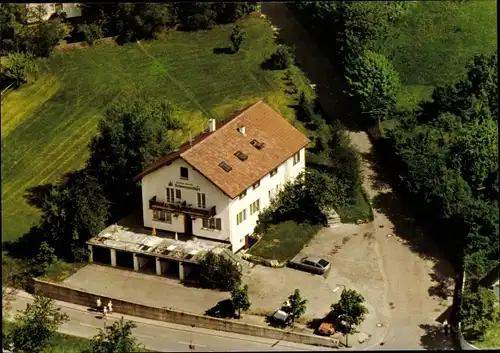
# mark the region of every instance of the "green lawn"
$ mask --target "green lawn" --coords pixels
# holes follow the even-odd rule
[[[87,145],[96,130],[96,123],[103,112],[114,100],[141,95],[149,97],[159,97],[176,102],[183,108],[189,128],[193,134],[205,128],[207,117],[221,117],[258,99],[263,99],[279,110],[286,118],[293,119],[293,109],[287,106],[296,98],[284,93],[286,83],[282,80],[283,72],[262,70],[259,65],[276,47],[270,25],[265,20],[253,18],[241,23],[248,35],[239,53],[233,55],[214,54],[213,49],[228,46],[232,25],[217,27],[211,30],[188,33],[173,31],[163,34],[159,40],[122,45],[111,44],[56,53],[49,59],[41,60],[43,76],[35,83],[12,92],[2,101],[2,240],[11,240],[19,237],[38,221],[38,211],[27,204],[23,198],[26,189],[39,184],[55,182],[65,173],[83,166],[88,154]],[[301,90],[310,89],[301,71],[294,67],[291,71],[294,80]],[[187,131],[179,140],[188,136]]]
[[[470,343],[472,343],[477,347],[483,349],[500,349],[500,325],[496,326],[494,326],[489,329],[486,333],[483,340],[481,341],[476,341]]]
[[[321,227],[304,224],[298,224],[293,221],[287,221],[275,225],[271,225],[269,229],[258,242],[250,249],[249,254],[267,259],[277,260],[281,262],[291,259],[294,256],[301,251],[302,247],[318,232]]]
[[[394,29],[391,36],[383,41],[375,44],[379,50],[390,58],[401,76],[404,86],[398,102],[401,107],[410,106],[419,100],[415,98],[429,98],[434,86],[439,85],[453,83],[466,72],[465,64],[477,54],[497,52],[497,24],[496,1],[492,0],[455,2],[451,1],[423,1],[415,2],[407,16]]]

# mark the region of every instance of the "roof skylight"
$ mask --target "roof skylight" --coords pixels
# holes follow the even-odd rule
[[[248,159],[248,156],[240,151],[237,151],[235,154],[236,157],[242,161],[244,161]]]
[[[255,139],[254,139],[249,143],[257,149],[260,150],[265,147],[265,143],[260,142]]]
[[[223,161],[219,165],[224,171],[229,172],[233,169],[232,168],[230,165]]]

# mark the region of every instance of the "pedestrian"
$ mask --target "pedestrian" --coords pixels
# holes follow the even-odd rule
[[[113,309],[112,305],[112,301],[110,300],[108,303],[108,310],[110,314],[112,313]]]
[[[103,318],[106,319],[107,317],[108,311],[106,306],[104,306],[103,309]]]
[[[100,311],[101,306],[102,302],[101,304],[101,299],[99,298],[97,298],[96,303],[96,307],[97,311]]]
[[[448,324],[445,324],[444,327],[445,334],[448,335],[448,331],[449,327]]]

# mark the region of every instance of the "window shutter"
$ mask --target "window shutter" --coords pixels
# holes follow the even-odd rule
[[[216,223],[216,228],[217,230],[221,230],[221,219],[219,218],[217,218],[215,219]]]

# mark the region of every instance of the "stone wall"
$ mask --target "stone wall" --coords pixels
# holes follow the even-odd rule
[[[149,306],[108,297],[76,289],[57,283],[53,283],[45,281],[39,279],[35,279],[35,292],[56,300],[64,301],[89,307],[94,307],[97,297],[100,297],[102,302],[106,304],[109,300],[113,300],[113,312],[155,320],[215,330],[224,331],[248,335],[312,345],[323,346],[334,348],[338,348],[339,342],[337,339],[321,337],[313,335],[304,334],[282,330],[274,328],[247,324],[240,322],[209,317],[186,312],[178,311],[162,308]]]

